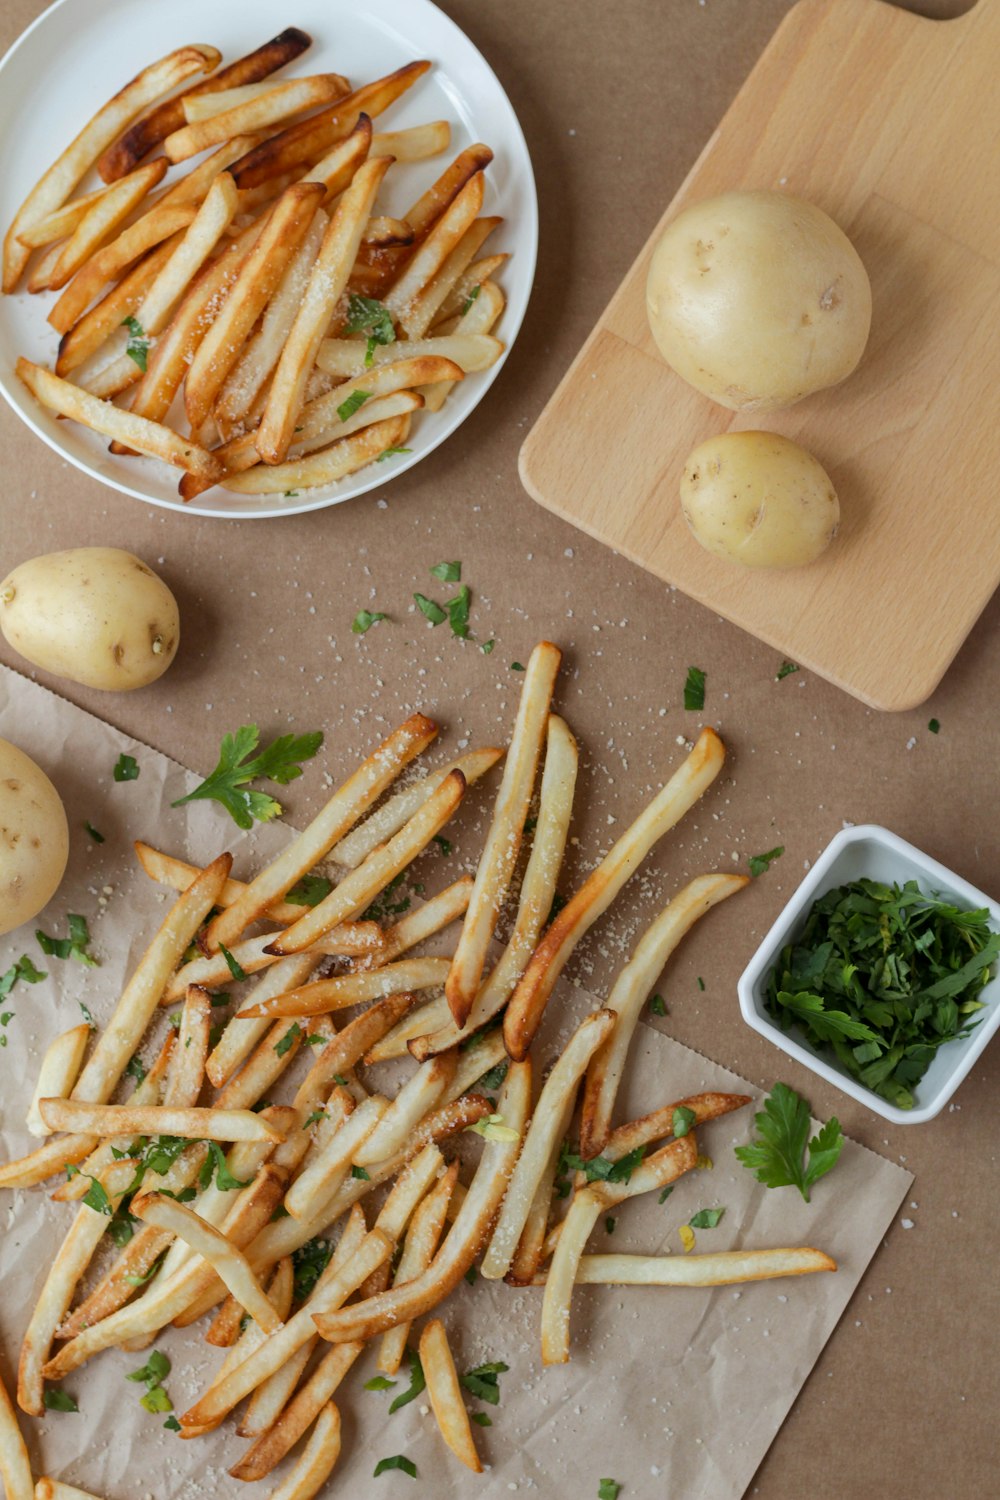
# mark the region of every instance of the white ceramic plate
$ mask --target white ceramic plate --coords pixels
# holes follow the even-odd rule
[[[537,203],[529,153],[514,111],[495,74],[465,34],[429,0],[297,0],[288,8],[274,6],[274,0],[58,0],[22,36],[0,64],[0,222],[5,228],[35,181],[100,105],[144,65],[186,42],[212,43],[229,63],[290,24],[312,35],[314,46],[286,71],[289,77],[322,71],[342,71],[354,84],[372,80],[420,57],[435,65],[375,126],[390,130],[445,117],[453,125],[450,153],[430,161],[402,166],[382,197],[387,212],[400,214],[464,146],[481,139],[493,148],[483,212],[503,214],[506,223],[495,233],[496,248],[514,252],[499,278],[508,302],[497,331],[509,350],[521,323],[532,287],[537,249]],[[297,498],[232,495],[216,488],[186,507],[177,497],[177,473],[154,460],[110,456],[105,439],[73,423],[61,422],[39,407],[13,374],[18,354],[52,366],[59,339],[45,319],[55,294],[32,296],[23,291],[0,299],[0,390],[26,423],[54,449],[90,476],[149,503],[190,513],[228,517],[267,517],[331,506],[394,480],[447,438],[482,399],[504,361],[463,381],[438,414],[421,413],[411,432],[412,456],[395,458],[332,485],[301,492]]]

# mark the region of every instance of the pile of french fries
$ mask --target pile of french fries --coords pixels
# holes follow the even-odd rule
[[[405,449],[414,413],[439,410],[458,381],[495,363],[505,346],[492,334],[505,306],[495,275],[509,256],[480,252],[502,219],[481,214],[490,147],[477,143],[460,152],[400,219],[380,211],[378,200],[385,180],[449,149],[450,125],[440,120],[393,132],[374,132],[372,122],[420,80],[431,64],[418,60],[357,89],[331,72],[280,82],[273,76],[309,48],[310,37],[293,27],[226,67],[212,46],[185,46],[148,66],[100,109],[32,189],[8,229],[3,246],[3,291],[14,293],[26,272],[29,293],[59,292],[47,319],[61,337],[54,372],[21,357],[17,374],[41,404],[108,437],[114,454],[151,456],[181,469],[180,494],[187,501],[216,484],[242,494],[287,493],[329,484]],[[105,185],[71,196],[94,167]],[[181,162],[186,173],[164,185],[165,173]]]
[[[245,883],[232,877],[228,853],[201,869],[142,843],[136,849],[146,875],[179,893],[86,1060],[80,1026],[53,1043],[44,1061],[29,1121],[46,1139],[33,1153],[0,1168],[0,1186],[24,1188],[67,1173],[52,1196],[80,1205],[30,1319],[18,1367],[17,1403],[26,1414],[42,1413],[46,1381],[59,1381],[105,1348],[145,1348],[160,1330],[211,1316],[204,1338],[226,1352],[215,1377],[179,1422],[184,1438],[210,1433],[246,1401],[237,1431],[253,1441],[229,1472],[241,1480],[263,1479],[304,1439],[277,1496],[307,1500],[326,1482],[341,1449],[336,1391],[372,1340],[383,1376],[399,1371],[415,1321],[434,1313],[478,1263],[482,1276],[541,1289],[541,1357],[547,1366],[569,1359],[571,1298],[577,1284],[705,1287],[837,1268],[823,1252],[805,1246],[669,1256],[586,1254],[594,1223],[615,1204],[671,1185],[698,1164],[698,1131],[749,1099],[710,1093],[660,1103],[649,1115],[615,1125],[616,1098],[641,1010],[673,950],[696,921],[747,883],[743,876],[710,873],[693,879],[652,922],[601,1007],[580,1022],[544,1076],[531,1046],[561,968],[649,851],[709,789],[725,760],[721,741],[711,728],[555,918],[550,919],[573,807],[578,751],[569,727],[551,710],[561,652],[544,641],[532,653],[478,869],[385,924],[364,913],[440,833],[471,787],[505,758],[499,749],[474,750],[394,791],[393,782],[435,740],[437,725],[417,713],[387,737],[274,861]],[[473,1471],[482,1467],[442,1321],[434,1316],[416,1336],[431,1403],[447,1447]],[[11,1406],[0,1397],[0,1461],[9,1500],[30,1500],[31,1476]],[[178,1002],[177,1022],[127,1102],[112,1100],[161,1008]],[[330,1235],[336,1247],[307,1298],[294,1306],[292,1255],[314,1238]],[[135,1232],[97,1281],[85,1274],[113,1213],[128,1208]],[[468,1185],[442,1148],[470,1128],[485,1138]],[[287,896],[321,862],[338,877],[312,907]],[[565,1200],[553,1190],[565,1143],[575,1135],[583,1168]],[[212,1037],[213,1002],[234,977],[247,985],[218,1037]],[[413,951],[457,921],[462,929],[448,958]],[[394,1091],[378,1080],[379,1064],[404,1058],[410,1070]],[[503,908],[515,908],[508,939],[495,963],[490,953]],[[309,1063],[285,1103],[273,1102],[304,1050]],[[174,1148],[158,1157],[147,1146],[167,1139]],[[527,862],[519,855],[533,825]]]

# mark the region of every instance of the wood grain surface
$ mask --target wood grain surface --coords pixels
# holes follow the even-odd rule
[[[203,774],[215,766],[221,734],[255,721],[264,735],[324,728],[324,756],[280,796],[300,824],[388,726],[417,704],[442,720],[441,760],[509,732],[520,679],[509,667],[547,637],[567,651],[556,702],[581,744],[581,774],[564,887],[569,892],[684,754],[677,742],[708,721],[724,736],[730,759],[704,808],[652,853],[641,874],[574,957],[574,972],[598,989],[612,982],[629,943],[680,885],[706,868],[746,868],[747,855],[784,844],[785,856],[685,940],[663,992],[670,1014],[650,1022],[766,1089],[779,1077],[805,1094],[818,1116],[838,1114],[846,1132],[916,1173],[909,1230],[895,1224],[747,1492],[755,1500],[963,1500],[996,1492],[993,1412],[1000,1404],[999,1283],[992,1270],[1000,1179],[995,1133],[1000,1046],[989,1048],[947,1112],[926,1127],[892,1127],[792,1064],[740,1020],[735,981],[810,863],[845,822],[880,821],[994,895],[1000,887],[1000,827],[993,815],[1000,753],[1000,595],[992,600],[926,708],[886,718],[804,669],[776,683],[780,654],[535,504],[517,482],[517,452],[524,438],[789,8],[786,0],[547,0],[442,0],[494,66],[513,101],[532,149],[542,214],[539,268],[526,324],[494,388],[458,434],[398,482],[330,511],[267,522],[224,522],[164,513],[106,489],[64,464],[5,407],[0,410],[0,569],[55,548],[114,544],[135,550],[170,583],[183,613],[180,653],[167,675],[149,690],[116,697],[36,674],[49,687]],[[430,565],[457,558],[473,591],[472,631],[499,643],[489,656],[430,627],[412,606],[413,591],[435,592]],[[480,845],[485,801],[473,795],[450,862],[428,878],[454,879]],[[0,47],[6,47],[43,9],[42,0],[3,0]],[[622,1500],[661,1500],[649,1471],[656,1458],[640,1452]],[[681,690],[689,664],[707,671],[706,714],[684,713]],[[362,605],[391,617],[361,637],[349,625]],[[957,16],[966,0],[919,0],[928,15]],[[126,826],[105,833],[154,838],[158,829]],[[108,92],[142,60],[121,58]],[[0,659],[23,672],[25,664],[0,640]],[[649,1353],[650,1383],[665,1383],[654,1349]],[[9,1382],[14,1351],[2,1349],[0,1367]],[[108,777],[111,768],[81,766],[81,776]]]
[[[1000,348],[994,332],[1000,304],[1000,176],[996,164],[1000,111],[994,71],[1000,51],[1000,6],[984,2],[959,21],[931,21],[874,0],[804,0],[789,13],[523,446],[520,473],[533,497],[709,607],[879,709],[909,709],[929,697],[1000,580],[1000,533],[992,522],[1000,431],[993,417],[1000,374]],[[735,415],[693,390],[663,362],[647,324],[644,289],[652,250],[665,224],[690,203],[738,187],[787,189],[824,207],[852,237],[870,274],[874,303],[872,334],[861,366],[850,379],[783,412]],[[818,563],[791,571],[745,569],[711,556],[692,538],[676,495],[685,458],[696,445],[719,431],[754,428],[779,431],[814,452],[831,475],[841,501],[842,527]]]

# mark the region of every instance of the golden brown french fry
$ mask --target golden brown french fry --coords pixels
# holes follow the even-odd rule
[[[358,1151],[384,1115],[389,1101],[374,1094],[362,1103],[338,1129],[326,1130],[327,1122],[321,1122],[315,1143],[308,1153],[301,1171],[287,1191],[284,1202],[286,1210],[295,1218],[306,1219],[322,1205],[330,1200],[345,1177]]]
[[[315,867],[400,773],[409,762],[432,742],[438,731],[436,724],[418,712],[405,721],[340,787],[310,824],[283,850],[281,855],[249,884],[242,896],[212,922],[205,937],[210,951],[216,951],[220,944],[231,946],[249,924],[259,918],[275,900],[283,898],[299,879]]]
[[[269,946],[269,950],[283,956],[303,950],[332,927],[364,910],[379,892],[423,851],[457,809],[464,795],[466,784],[462,772],[452,771],[405,825],[381,850],[377,850],[294,925],[278,934]]]
[[[2,1481],[6,1500],[34,1500],[34,1494],[29,1455],[19,1427],[15,1410],[10,1400],[2,1379],[0,1377],[0,1477]]]
[[[400,319],[409,339],[422,337],[426,335],[446,298],[478,253],[488,236],[504,221],[496,216],[476,218],[464,232],[447,255],[436,272],[423,286],[414,297]]]
[[[447,999],[457,1026],[465,1025],[480,983],[488,949],[516,863],[532,793],[553,692],[562,654],[554,644],[544,641],[533,649],[525,672],[520,701],[491,825],[481,854],[472,895],[446,987]]]
[[[171,909],[128,983],[73,1092],[74,1100],[100,1104],[109,1099],[156,1011],[162,992],[175,968],[217,899],[231,868],[231,856],[224,853],[202,871]]]
[[[460,316],[441,323],[434,330],[434,335],[449,343],[456,339],[483,338],[492,337],[492,330],[502,314],[505,306],[505,299],[499,288],[490,280],[481,282],[477,295],[464,305]],[[447,384],[441,383],[433,387],[422,389],[428,411],[438,411],[444,403],[451,389]],[[505,346],[497,339],[498,351],[491,363],[495,362]]]
[[[614,1013],[605,1009],[592,1012],[576,1029],[550,1073],[541,1092],[490,1243],[481,1266],[483,1277],[497,1279],[507,1274],[530,1210],[540,1179],[565,1132],[575,1099],[577,1086],[593,1053],[610,1033],[615,1021]]]
[[[302,183],[286,188],[243,263],[223,305],[202,340],[192,360],[185,382],[185,406],[192,429],[200,429],[260,314],[276,290],[290,260],[307,233],[324,191],[318,183]]]
[[[206,1341],[216,1347],[227,1347],[234,1351],[242,1345],[242,1356],[261,1343],[266,1335],[252,1320],[244,1322],[242,1306],[235,1299],[229,1296],[205,1335]],[[279,1260],[267,1289],[268,1298],[280,1321],[285,1322],[291,1310],[294,1290],[294,1265],[291,1255]],[[229,1312],[228,1328],[223,1332],[222,1325]],[[234,1357],[231,1368],[239,1361]]]
[[[195,124],[219,115],[251,100],[260,98],[271,92],[278,86],[272,79],[221,89],[214,93],[200,93],[196,90],[189,91],[182,97],[181,102],[184,124]]]
[[[462,151],[423,195],[403,215],[419,239],[425,237],[428,232],[450,207],[473,176],[483,171],[493,159],[493,151],[483,143],[475,143]]]
[[[369,247],[399,246],[410,244],[413,236],[410,226],[403,220],[385,215],[370,217],[362,233],[362,246]]]
[[[464,1403],[457,1373],[444,1326],[440,1319],[434,1319],[425,1325],[419,1341],[419,1353],[426,1380],[428,1394],[438,1426],[446,1444],[460,1461],[474,1472],[481,1473],[482,1469],[471,1430],[471,1424]]]
[[[157,205],[174,205],[182,203],[201,204],[219,173],[228,169],[236,159],[254,144],[257,138],[253,136],[237,136],[207,157],[198,165],[180,177],[156,199]],[[242,198],[240,198],[240,209],[244,207]]]
[[[172,132],[184,124],[184,101],[190,97],[239,86],[263,79],[293,60],[312,43],[307,34],[295,28],[288,28],[253,52],[220,69],[209,79],[164,102],[138,120],[104,152],[97,164],[98,170],[105,182],[111,182],[129,170]]]
[[[580,1151],[584,1159],[599,1155],[608,1140],[616,1095],[623,1075],[629,1046],[647,997],[680,940],[708,910],[749,884],[749,877],[726,874],[699,876],[680,891],[647,929],[616,981],[606,1002],[618,1017],[613,1032],[591,1060],[585,1085],[580,1130]]]
[[[553,904],[571,818],[578,764],[578,753],[575,740],[562,718],[550,714],[547,723],[545,760],[541,778],[538,811],[532,839],[531,851],[521,884],[517,916],[511,936],[497,965],[481,984],[465,1025],[458,1027],[449,1012],[440,1028],[412,1039],[408,1048],[418,1060],[464,1041],[499,1012],[507,1002],[536,945]]]
[[[59,1326],[56,1337],[66,1341],[76,1338],[82,1331],[109,1316],[131,1299],[143,1285],[171,1243],[172,1236],[152,1229],[143,1229],[135,1233],[123,1253],[87,1297],[74,1308]]]
[[[411,783],[383,803],[354,830],[338,842],[330,851],[330,860],[354,869],[377,847],[398,831],[436,789],[452,770],[460,770],[470,786],[487,773],[504,756],[502,750],[493,747],[465,753],[442,767]]]
[[[237,435],[278,360],[285,341],[293,323],[328,223],[328,217],[322,209],[317,209],[303,239],[285,270],[280,283],[265,309],[260,325],[242,351],[236,364],[227,377],[214,409],[216,423],[222,439],[227,440]]]
[[[35,295],[48,289],[49,281],[62,252],[62,245],[57,243],[47,247],[37,262],[30,274],[27,283],[27,290],[30,294]]]
[[[77,1284],[86,1270],[103,1236],[108,1220],[103,1210],[82,1203],[52,1264],[24,1335],[18,1370],[17,1402],[23,1411],[36,1416],[43,1415],[43,1371],[56,1330],[69,1309]],[[134,1177],[136,1162],[126,1159],[105,1168],[98,1182],[112,1214]]]
[[[60,290],[88,259],[99,250],[113,232],[123,223],[142,200],[163,178],[168,164],[161,159],[139,168],[103,192],[92,205],[67,241],[48,279],[48,290]]]
[[[431,325],[431,333],[441,324],[454,317],[459,317],[468,309],[467,305],[479,299],[482,285],[501,269],[510,257],[508,253],[501,252],[487,256],[470,264],[458,279],[440,306]]]
[[[191,985],[187,990],[183,1009],[181,1013],[177,1045],[174,1051],[163,1095],[163,1104],[172,1107],[191,1107],[196,1105],[202,1089],[212,1021],[212,999],[208,991],[201,986]]]
[[[232,1476],[244,1480],[253,1480],[266,1477],[308,1428],[338,1387],[364,1348],[362,1343],[344,1343],[329,1349],[271,1430],[261,1436],[229,1471]]]
[[[271,1500],[310,1500],[322,1489],[335,1465],[340,1453],[341,1440],[340,1419],[338,1410],[332,1401],[324,1406],[317,1417],[311,1434],[301,1455],[287,1477],[272,1491]]]
[[[375,922],[353,921],[339,924],[309,947],[317,957],[334,956],[365,958],[377,955],[381,950],[381,934]],[[171,978],[164,996],[163,1004],[169,1004],[183,994],[192,982],[210,987],[232,983],[232,973],[222,953],[205,958],[192,959]],[[271,966],[275,961],[275,955],[268,951],[271,943],[281,934],[277,931],[264,933],[234,944],[230,952],[233,959],[249,976]]]
[[[370,970],[314,981],[298,989],[289,990],[266,1000],[257,1002],[242,1013],[250,1017],[307,1017],[325,1014],[393,994],[433,987],[442,984],[447,974],[450,961],[446,958],[426,957],[407,959]]]
[[[255,442],[263,461],[273,464],[281,463],[289,449],[305,394],[306,381],[314,363],[316,353],[343,292],[381,181],[390,163],[388,157],[366,161],[358,169],[329,221],[306,291],[275,371],[267,403]]]
[[[381,968],[411,948],[435,935],[463,915],[468,905],[473,885],[472,876],[463,876],[419,906],[411,909],[384,932],[383,948],[376,954],[361,961],[358,967],[362,969]]]
[[[34,1500],[100,1500],[93,1493],[51,1478],[43,1477],[36,1482]],[[12,1495],[9,1500],[15,1500]]]
[[[416,1006],[416,996],[406,993],[391,996],[372,1005],[341,1030],[315,1059],[296,1096],[296,1107],[308,1114],[317,1107],[338,1074],[344,1074],[365,1056],[374,1045],[402,1018]]]
[[[487,334],[471,335],[467,334],[409,340],[403,346],[409,358],[436,357],[450,360],[466,373],[483,371],[496,362],[505,347],[501,342]],[[316,359],[318,368],[332,375],[353,378],[366,375],[366,343],[355,339],[325,338],[321,344]],[[377,345],[372,352],[372,369],[399,361],[401,344]]]
[[[271,1429],[285,1408],[314,1352],[315,1343],[311,1339],[279,1369],[275,1371],[253,1392],[237,1425],[237,1431],[240,1436],[254,1438]]]
[[[164,139],[163,150],[173,164],[185,160],[225,141],[236,135],[260,131],[307,110],[345,98],[350,92],[346,80],[338,74],[320,74],[276,84],[264,93],[245,100],[224,111],[177,129]]]
[[[26,1119],[27,1128],[33,1136],[46,1136],[48,1132],[39,1110],[39,1100],[44,1097],[68,1098],[78,1076],[90,1036],[90,1026],[85,1022],[59,1035],[49,1046],[43,1058],[36,1086]]]
[[[89,360],[137,309],[144,297],[176,250],[181,238],[176,236],[152,250],[86,314],[60,340],[56,369],[57,375],[66,376]]]
[[[49,313],[48,322],[61,334],[67,333],[110,281],[117,280],[138,257],[189,226],[198,211],[194,204],[182,204],[156,205],[132,225],[123,230],[113,241],[95,252],[79,269]]]
[[[635,1256],[622,1254],[590,1255],[582,1257],[577,1270],[576,1284],[627,1285],[659,1285],[708,1287],[824,1271],[837,1271],[837,1263],[822,1251],[809,1247],[748,1250],[686,1256]]]
[[[62,207],[75,187],[109,144],[143,109],[195,73],[210,71],[218,65],[220,54],[211,47],[190,46],[181,48],[146,68],[98,111],[35,185],[19,209],[6,234],[3,251],[3,292],[13,292],[32,251],[20,242],[18,235],[29,226]]]
[[[674,826],[711,784],[723,766],[725,751],[721,740],[713,729],[705,728],[684,763],[617,842],[545,932],[512,998],[504,1016],[504,1037],[510,1056],[521,1057],[530,1045],[555,982],[580,939],[605,910],[658,839]]]
[[[456,1066],[456,1054],[443,1054],[420,1065],[401,1088],[373,1132],[355,1154],[356,1164],[369,1166],[386,1160],[402,1149],[414,1128],[440,1101],[454,1077]]]
[[[247,1019],[239,1010],[228,1022],[206,1062],[206,1071],[212,1084],[221,1089],[232,1077],[235,1072],[266,1034],[270,1025],[267,1019],[256,1021]],[[304,982],[320,960],[320,954],[307,953],[288,960],[281,960],[264,973],[248,997],[249,1002],[261,1000]]]
[[[334,144],[349,135],[362,115],[372,118],[381,113],[430,68],[430,62],[421,61],[408,64],[384,78],[364,86],[312,117],[288,128],[248,152],[234,167],[239,188],[251,188],[296,167],[314,162]]]
[[[439,272],[481,211],[484,197],[484,176],[479,171],[470,178],[426,235],[385,297],[384,305],[409,333],[409,319],[416,306],[418,297]],[[414,323],[413,336],[418,337],[426,331],[429,321],[422,327],[419,319]]]
[[[109,190],[107,184],[87,194],[79,196],[37,221],[25,227],[17,236],[21,244],[31,249],[42,248],[71,236],[88,212]]]
[[[413,393],[400,393],[394,396],[377,399],[338,425],[341,436],[320,450],[276,465],[257,464],[243,472],[227,471],[219,481],[226,490],[238,493],[288,493],[332,483],[379,460],[383,454],[405,443],[408,437],[410,413],[423,406],[423,398]],[[185,475],[179,490],[183,498],[190,499],[207,486]]]
[[[689,1110],[694,1116],[694,1124],[701,1124],[743,1107],[752,1101],[750,1096],[716,1093],[702,1093],[675,1101],[653,1112],[618,1127],[611,1132],[601,1153],[611,1161],[619,1160],[639,1147],[673,1134],[677,1109]]]
[[[144,872],[149,878],[179,891],[184,891],[199,872],[199,866],[166,854],[140,841],[136,841],[134,847],[138,860]],[[298,919],[302,914],[306,902],[280,901],[272,904],[262,915],[265,920],[275,923],[288,924]],[[246,891],[246,883],[230,878],[226,883],[216,903],[220,907],[229,907]],[[359,939],[377,943],[377,933],[368,929],[375,929],[377,924],[359,924],[353,926]],[[346,939],[351,933],[344,933]]]
[[[67,1166],[77,1164],[85,1158],[97,1143],[97,1138],[91,1135],[65,1137],[47,1142],[43,1146],[21,1158],[16,1159],[0,1167],[0,1188],[20,1188],[34,1185],[56,1174],[62,1174]]]
[[[371,156],[392,156],[397,162],[405,163],[425,160],[448,149],[451,138],[451,128],[447,121],[439,120],[401,130],[389,132],[378,132],[372,136]]]
[[[245,1256],[226,1236],[186,1206],[158,1192],[140,1194],[132,1202],[131,1211],[135,1216],[154,1227],[168,1231],[180,1238],[207,1263],[212,1266],[241,1305],[267,1334],[281,1326],[281,1321],[253,1273]]]
[[[424,1272],[432,1261],[445,1225],[448,1211],[458,1179],[458,1164],[454,1161],[446,1172],[431,1189],[415,1211],[410,1224],[393,1278],[393,1285],[401,1286]],[[402,1363],[411,1327],[410,1323],[402,1323],[389,1330],[382,1338],[377,1365],[379,1371],[388,1376],[396,1375]]]
[[[207,478],[214,478],[219,472],[218,460],[189,439],[181,437],[169,428],[103,401],[20,356],[15,369],[21,380],[42,405],[62,416],[70,417],[88,427],[115,439],[142,453]]]
[[[498,1101],[498,1111],[518,1140],[487,1140],[474,1177],[441,1248],[426,1271],[407,1284],[393,1288],[368,1301],[333,1311],[316,1312],[315,1321],[322,1336],[334,1344],[370,1338],[405,1321],[411,1321],[437,1306],[457,1286],[482,1249],[512,1173],[530,1110],[531,1082],[530,1062],[525,1061],[511,1065]]]
[[[154,1105],[146,1106],[111,1105],[53,1098],[40,1100],[40,1111],[49,1128],[105,1136],[120,1136],[127,1133],[182,1136],[194,1140],[244,1141],[267,1140],[279,1143],[285,1138],[283,1133],[267,1123],[263,1116],[248,1110],[228,1110],[205,1107],[172,1108]]]

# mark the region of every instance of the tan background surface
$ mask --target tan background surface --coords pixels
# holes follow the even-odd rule
[[[648,864],[649,875],[579,955],[575,972],[593,989],[612,976],[628,937],[686,877],[783,842],[787,853],[771,872],[695,932],[671,972],[666,1030],[764,1086],[781,1077],[805,1091],[817,1115],[836,1111],[851,1134],[916,1173],[908,1231],[896,1223],[749,1490],[763,1500],[983,1496],[996,1491],[993,1417],[1000,1395],[996,1347],[997,1160],[992,1106],[1000,1071],[996,1045],[962,1088],[955,1108],[927,1126],[893,1129],[792,1066],[739,1020],[735,978],[804,869],[845,821],[881,821],[994,894],[1000,884],[1000,834],[994,812],[999,745],[1000,601],[994,599],[932,702],[908,715],[881,717],[804,672],[775,683],[776,655],[536,508],[519,489],[515,457],[522,438],[787,7],[782,0],[632,0],[612,6],[604,0],[447,0],[445,6],[491,60],[517,107],[534,156],[542,211],[542,245],[535,294],[519,343],[493,391],[457,436],[397,484],[331,511],[275,522],[220,523],[163,514],[85,480],[2,410],[2,566],[53,548],[100,543],[128,546],[159,568],[180,599],[185,635],[178,661],[162,685],[126,700],[49,683],[118,726],[204,772],[212,766],[221,733],[253,718],[267,731],[326,728],[326,768],[335,775],[411,704],[440,716],[449,745],[498,737],[510,719],[519,679],[508,670],[544,634],[567,648],[560,704],[585,748],[575,868],[586,867],[676,761],[697,720],[680,707],[685,669],[695,663],[709,674],[705,718],[720,727],[732,755],[727,780]],[[498,641],[491,657],[434,631],[408,609],[414,588],[433,593],[429,565],[457,557],[474,592],[473,629]],[[35,0],[6,0],[0,12],[1,48],[44,8]],[[323,777],[313,772],[285,800],[299,818],[320,800]],[[363,604],[393,616],[362,639],[350,634],[350,620]],[[927,13],[957,14],[960,0],[934,0]]]

